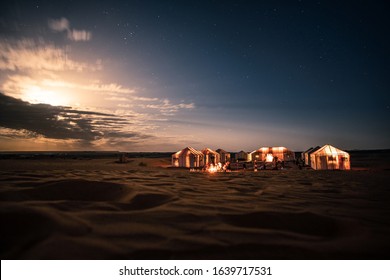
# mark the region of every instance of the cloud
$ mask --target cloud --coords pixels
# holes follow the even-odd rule
[[[44,104],[32,104],[0,93],[0,127],[6,128],[3,132],[8,130],[19,131],[19,134],[14,134],[19,137],[40,137],[57,140],[79,140],[92,144],[96,141],[102,140],[107,141],[116,141],[131,138],[132,142],[150,137],[137,131],[129,131],[128,128],[130,121],[116,115],[84,110],[76,110],[69,107],[55,106]]]
[[[173,104],[167,99],[162,99],[159,104],[149,104],[142,106],[149,109],[155,109],[159,111],[162,115],[173,115],[181,109],[191,109],[195,108],[195,104],[193,103],[185,103]]]
[[[106,97],[105,100],[114,101],[128,101],[129,99],[125,97],[121,97],[114,96],[110,97]]]
[[[51,19],[48,22],[48,24],[50,29],[57,32],[65,31],[69,30],[70,26],[69,22],[66,18],[62,18],[57,20]]]
[[[60,71],[71,70],[80,72],[87,69],[92,70],[99,70],[99,63],[97,66],[84,63],[78,62],[69,58],[68,54],[71,50],[67,47],[63,48],[58,48],[51,43],[47,43],[41,39],[36,40],[30,39],[22,39],[20,40],[0,40],[0,70],[20,71],[21,70],[39,70]]]
[[[160,99],[156,98],[140,97],[135,96],[134,95],[133,100],[140,101],[157,101]]]
[[[137,96],[139,88],[130,88],[108,80],[106,83],[99,80],[105,73],[94,73],[103,70],[102,61],[97,59],[95,63],[71,59],[72,49],[69,45],[60,47],[52,42],[48,42],[41,38],[0,39],[0,91],[8,95],[0,93],[0,143],[7,143],[8,149],[34,147],[33,143],[37,143],[46,150],[48,147],[104,149],[122,149],[127,150],[132,147],[160,147],[155,139],[165,139],[160,129],[162,125],[155,120],[160,120],[164,116],[172,116],[181,110],[189,110],[195,108],[194,104],[181,101],[177,104],[173,101],[155,97]],[[91,40],[91,33],[84,30],[71,29],[69,21],[65,18],[49,21],[49,28],[56,32],[66,32],[71,41]],[[80,109],[54,105],[65,105],[76,104]],[[85,105],[92,106],[87,110],[83,109]],[[12,145],[18,141],[19,146]],[[81,76],[78,72],[84,72]]]
[[[131,104],[117,104],[117,107],[126,108],[131,108],[134,106]]]
[[[6,144],[5,148],[9,150],[22,150],[49,149],[62,149],[127,150],[127,151],[141,149],[161,150],[161,142],[167,143],[164,149],[168,149],[174,144],[175,134],[169,134],[161,133],[161,128],[165,128],[172,120],[166,119],[157,121],[154,114],[144,114],[128,110],[104,111],[96,109],[84,110],[61,106],[54,106],[46,104],[34,104],[15,98],[0,93],[0,143]],[[177,107],[193,107],[186,104],[182,105],[178,104],[175,105],[165,101],[165,105]],[[189,135],[184,135],[179,138],[184,139]],[[160,125],[163,120],[163,126]]]
[[[83,30],[76,30],[72,29],[74,30],[68,30],[68,38],[73,41],[87,41],[91,40],[92,36],[91,32],[90,32]]]
[[[84,30],[82,30],[70,29],[70,25],[69,21],[65,18],[60,18],[62,19],[50,19],[48,22],[49,27],[52,31],[57,32],[61,32],[66,31],[68,39],[72,40],[73,41],[87,41],[91,40],[92,36],[92,33],[88,31]]]
[[[133,89],[124,87],[115,83],[104,84],[96,82],[96,83],[89,84],[85,85],[81,84],[73,83],[62,81],[50,79],[45,79],[41,82],[43,86],[47,86],[60,88],[64,88],[77,89],[95,92],[107,93],[111,95],[120,94],[131,94],[135,92],[135,90]]]
[[[79,101],[77,100],[78,94],[84,95],[87,94],[96,96],[96,94],[103,95],[105,100],[118,101],[128,101],[127,96],[134,93],[135,89],[123,87],[115,83],[104,84],[99,82],[95,82],[90,84],[84,84],[58,80],[62,77],[46,78],[32,78],[31,76],[22,74],[17,74],[13,75],[8,75],[7,77],[0,86],[0,90],[16,98],[21,98],[25,101],[34,103],[45,102],[42,98],[46,98],[42,94],[50,95],[50,93],[62,92],[64,93],[51,98],[52,102],[54,97],[57,102],[53,105],[69,105]],[[65,101],[66,97],[76,100],[72,103]]]

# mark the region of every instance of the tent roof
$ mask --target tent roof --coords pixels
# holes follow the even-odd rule
[[[315,152],[321,148],[320,146],[318,146],[314,147],[311,151],[308,152],[309,156],[310,154]]]
[[[183,149],[182,150],[175,153],[174,155],[178,155],[184,152],[188,151],[193,154],[199,155],[203,155],[203,153],[191,147],[187,147]]]
[[[281,151],[285,152],[283,151],[292,151],[285,147],[262,147],[249,153],[250,154],[257,153],[255,152],[264,153],[269,153],[271,151],[276,152],[276,149],[279,149],[279,153]]]
[[[349,155],[348,153],[339,149],[328,144],[325,145],[317,150],[311,153],[313,155],[319,154],[338,155],[342,154],[343,155]]]
[[[279,151],[291,151],[285,147],[281,146],[282,147],[262,147],[255,151],[261,152],[265,152],[264,151],[268,152],[270,150],[274,150],[279,149]]]
[[[228,152],[220,148],[216,150],[216,152],[221,153],[228,153]]]
[[[310,148],[303,152],[303,153],[307,153],[315,148],[311,147]]]
[[[205,148],[200,152],[205,153],[219,154],[217,152],[212,150],[209,148]]]
[[[303,153],[306,154],[310,154],[316,151],[322,147],[319,146],[315,146],[317,147],[312,147]]]

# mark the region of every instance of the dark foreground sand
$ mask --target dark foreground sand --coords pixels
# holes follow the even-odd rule
[[[113,159],[73,160],[69,159],[21,160],[0,160],[0,189],[1,259],[280,259],[390,259],[390,171],[386,168],[357,168],[349,172],[301,170],[295,169],[272,171],[207,174],[167,168],[170,159],[134,159],[128,164],[116,164]],[[143,161],[147,166],[138,166]]]

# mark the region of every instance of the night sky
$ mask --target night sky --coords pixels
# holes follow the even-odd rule
[[[390,21],[384,1],[96,1],[2,1],[0,7],[0,150],[110,150],[133,151],[175,151],[185,147],[252,151],[263,146],[285,146],[298,152],[317,145],[330,144],[343,149],[367,149],[390,148],[390,94],[389,79]]]

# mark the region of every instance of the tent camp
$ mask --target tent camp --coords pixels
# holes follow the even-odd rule
[[[198,151],[191,147],[187,147],[182,150],[172,155],[172,166],[175,167],[186,167],[188,168],[203,167],[204,163],[204,156],[202,152]]]
[[[348,153],[330,145],[325,145],[316,151],[310,154],[311,168],[318,170],[333,170],[337,169],[344,170],[350,170],[350,157]]]
[[[302,158],[304,161],[305,165],[310,166],[311,164],[310,157],[311,153],[315,152],[316,151],[322,147],[318,146],[315,146],[317,147],[312,147],[306,151],[302,153]]]
[[[219,163],[220,161],[220,154],[215,151],[212,150],[208,148],[206,148],[202,150],[202,152],[204,156],[204,163],[205,165],[210,164],[214,164],[214,165]]]
[[[278,161],[291,161],[295,160],[295,156],[294,152],[284,147],[263,147],[250,153],[249,156],[250,160],[254,161],[255,160],[266,162],[272,162],[276,156]]]
[[[225,163],[230,161],[230,153],[229,153],[222,149],[217,149],[216,152],[219,153],[220,157],[220,161],[221,163]]]

